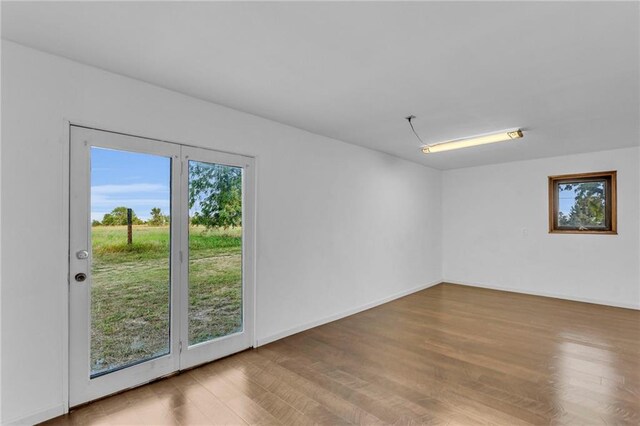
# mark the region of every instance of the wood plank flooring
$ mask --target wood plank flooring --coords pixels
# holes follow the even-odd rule
[[[52,425],[225,424],[297,424],[491,424],[508,425],[531,424],[640,424],[640,311],[609,307],[447,284],[442,284],[353,316],[206,365],[170,378],[95,402],[47,423]]]

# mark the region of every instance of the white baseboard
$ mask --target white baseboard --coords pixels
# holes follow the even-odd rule
[[[2,425],[10,426],[19,425],[32,425],[43,422],[50,419],[57,417],[64,414],[66,410],[65,406],[61,404],[45,409],[43,409],[29,415],[11,420],[2,423]]]
[[[443,282],[448,283],[483,288],[502,291],[538,296],[574,301],[609,306],[629,309],[640,310],[640,304],[623,303],[579,297],[570,296],[554,293],[543,292],[524,290],[490,285],[452,280],[448,279],[444,279]]]
[[[418,286],[366,304],[332,315],[279,332],[263,338],[256,339],[255,347],[261,346],[303,331],[349,316],[372,308],[391,301],[442,283],[442,280],[439,280]]]

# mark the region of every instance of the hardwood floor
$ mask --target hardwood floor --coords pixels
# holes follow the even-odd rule
[[[640,424],[640,311],[609,307],[447,284],[442,284],[376,308],[186,372],[85,406],[47,423],[52,425],[65,424],[127,425],[146,424],[328,424],[539,424]]]

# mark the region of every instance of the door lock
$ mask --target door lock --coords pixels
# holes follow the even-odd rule
[[[76,254],[77,259],[81,260],[86,259],[88,258],[89,254],[87,250],[79,250],[81,251],[77,251]]]
[[[86,280],[86,274],[84,273],[79,273],[74,276],[76,277],[74,277],[77,282],[82,282]]]

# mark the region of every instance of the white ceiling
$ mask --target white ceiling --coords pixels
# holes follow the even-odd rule
[[[2,3],[2,37],[22,44],[326,136],[361,145],[443,169],[640,145],[640,2],[468,2],[347,3],[325,2],[304,3],[86,2]],[[427,143],[520,126],[525,130],[525,138],[515,143],[498,144],[424,156],[404,117],[409,114],[416,114],[415,129]]]

